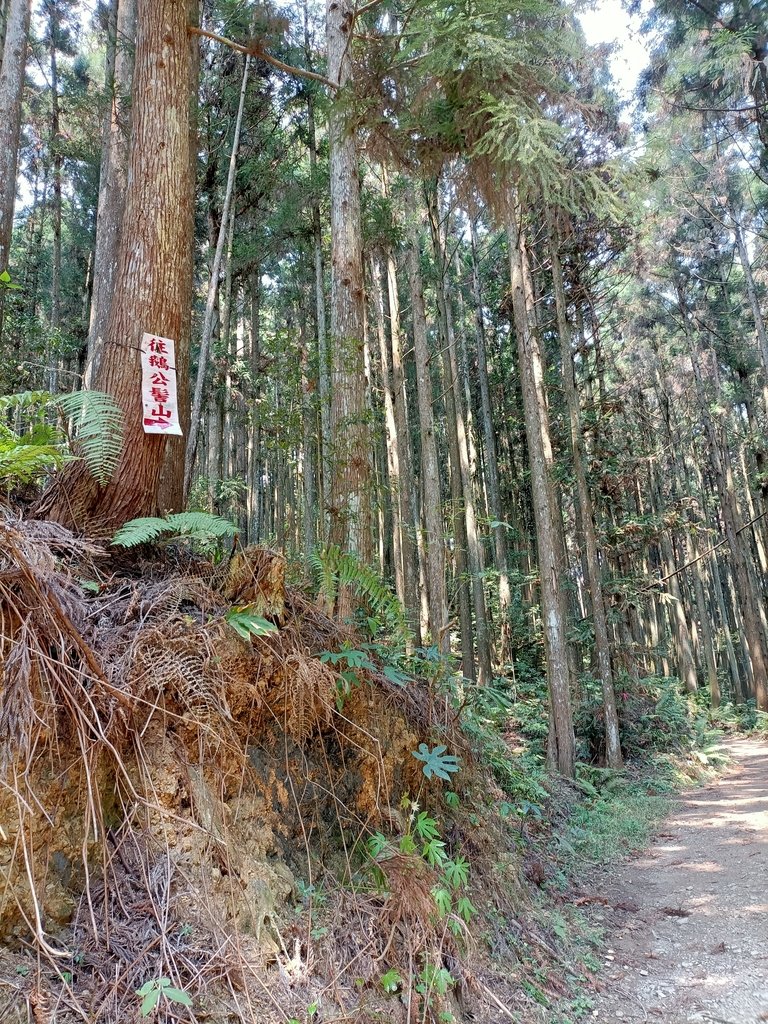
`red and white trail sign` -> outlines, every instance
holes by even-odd
[[[144,332],[140,348],[142,375],[143,429],[145,433],[156,434],[182,435],[178,409],[175,358],[175,344],[173,340]]]

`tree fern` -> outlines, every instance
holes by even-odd
[[[125,523],[112,539],[111,544],[128,548],[162,539],[167,540],[183,538],[202,543],[208,543],[228,537],[233,537],[237,532],[235,525],[225,518],[198,511],[189,511],[170,515],[164,518],[154,517],[138,518]]]

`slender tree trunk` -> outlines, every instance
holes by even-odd
[[[62,176],[63,158],[61,147],[57,46],[59,33],[59,13],[56,3],[50,0],[48,7],[49,56],[50,60],[51,128],[50,147],[52,155],[52,248],[50,314],[50,338],[46,359],[48,367],[49,391],[58,391],[59,340],[58,336],[61,328],[61,268],[62,246]]]
[[[736,217],[732,213],[733,227],[737,250],[742,267],[748,297],[754,321],[759,355],[763,370],[762,385],[765,409],[768,416],[768,334],[760,305],[747,249],[741,228]]]
[[[258,264],[250,274],[251,326],[250,366],[253,391],[250,397],[250,424],[248,450],[247,493],[248,540],[250,544],[259,543],[261,524],[261,509],[263,489],[263,469],[261,431],[261,337],[260,308],[261,272]]]
[[[0,68],[0,162],[0,274],[9,270],[11,244],[17,180],[16,180],[25,70],[30,17],[31,0],[9,0],[6,21],[6,28]],[[2,339],[4,296],[6,290],[0,287],[0,342]]]
[[[386,256],[386,289],[384,293],[391,348],[392,370],[392,384],[400,482],[401,533],[403,568],[404,604],[416,641],[417,647],[421,645],[419,609],[418,553],[415,539],[417,524],[414,506],[414,485],[410,439],[410,429],[405,380],[399,300],[395,259],[390,249]]]
[[[89,388],[98,374],[112,296],[114,289],[127,184],[131,127],[131,108],[130,99],[133,70],[133,55],[136,30],[136,0],[111,0],[115,11],[115,36],[112,42],[114,65],[111,76],[107,71],[107,87],[109,102],[104,128],[98,199],[94,263],[97,270],[92,291],[88,338],[88,349],[85,382]]]
[[[445,555],[442,507],[441,479],[435,431],[430,363],[431,358],[428,345],[426,318],[420,262],[420,244],[417,205],[414,197],[410,196],[408,266],[411,296],[414,351],[419,422],[421,436],[423,509],[425,525],[425,573],[431,640],[441,653],[450,655],[450,640],[445,589]]]
[[[612,769],[622,769],[623,761],[620,742],[619,721],[614,688],[605,600],[595,526],[595,516],[586,476],[584,444],[581,421],[579,399],[576,387],[571,346],[571,332],[568,322],[564,282],[553,217],[549,216],[552,272],[560,346],[563,381],[570,427],[574,474],[583,532],[594,628],[597,659],[601,683],[605,721],[606,761]]]
[[[320,205],[316,190],[317,168],[317,151],[314,100],[312,94],[307,93],[310,170],[313,182],[312,217],[312,227],[315,279],[316,328],[318,359],[318,381],[321,433],[321,456],[320,501],[323,512],[323,535],[327,537],[326,513],[329,506],[331,473],[330,454],[332,445],[330,424],[331,394],[325,289],[325,274]]]
[[[118,270],[98,387],[112,394],[123,409],[125,439],[120,461],[112,482],[101,488],[80,462],[64,474],[44,498],[40,511],[49,511],[50,517],[103,535],[129,519],[158,512],[158,496],[167,448],[181,457],[182,440],[143,433],[139,345],[144,331],[152,331],[176,341],[177,367],[184,364],[189,343],[190,314],[192,302],[191,252],[193,244],[194,181],[192,176],[190,114],[193,91],[193,44],[188,35],[190,5],[187,0],[139,0],[136,57],[132,105],[131,162]],[[178,373],[179,409],[184,410],[186,377]]]
[[[710,462],[721,504],[721,509],[733,567],[733,577],[744,622],[744,634],[752,670],[756,703],[760,710],[768,710],[768,661],[759,610],[740,536],[741,528],[729,455],[710,411],[701,362],[701,354],[698,341],[690,337],[690,349],[694,374],[696,380],[701,414],[709,449]],[[687,324],[687,308],[683,295],[678,292],[683,321]]]
[[[714,558],[712,564],[712,584],[724,639],[732,688],[735,702],[744,703],[744,687],[741,673],[739,669],[738,661],[732,639],[732,625],[729,617],[723,589],[719,560]]]
[[[489,510],[494,523],[492,531],[496,569],[499,575],[500,637],[499,656],[503,664],[511,659],[511,624],[510,619],[512,599],[509,577],[506,532],[500,492],[497,449],[489,383],[487,347],[483,311],[483,300],[478,263],[477,230],[476,222],[471,220],[472,287],[475,310],[475,334],[477,349],[477,363],[483,433],[485,448],[485,465]]]
[[[350,41],[354,15],[353,0],[328,0],[326,11],[326,29],[329,79],[340,84],[339,95],[332,106],[329,121],[329,156],[332,252],[330,326],[331,362],[331,464],[329,541],[343,550],[351,550],[368,562],[371,556],[370,444],[367,417],[364,351],[365,313],[360,192],[356,138],[342,103],[351,74]],[[337,613],[342,620],[350,614],[353,600],[351,591],[343,587],[337,599]]]
[[[703,577],[706,565],[705,560],[695,562],[692,568],[693,586],[702,638],[701,643],[704,651],[710,695],[710,702],[712,709],[720,706],[720,689],[714,643],[705,593]],[[691,562],[699,557],[698,546],[694,530],[690,530],[688,535],[689,539],[689,550]]]
[[[300,308],[299,313],[300,357],[301,371],[302,433],[301,465],[303,486],[303,509],[304,513],[303,530],[303,552],[306,559],[317,545],[317,492],[315,476],[314,443],[315,430],[314,425],[315,418],[312,398],[315,388],[310,374],[307,331],[306,326],[308,319]]]
[[[557,547],[559,533],[555,519],[559,514],[552,477],[552,456],[549,419],[544,390],[543,366],[535,318],[533,289],[530,275],[528,251],[522,227],[517,220],[517,210],[511,211],[507,223],[509,241],[511,306],[517,343],[536,530],[543,622],[552,723],[549,751],[556,767],[566,778],[574,775],[575,743],[571,701],[565,613],[561,589],[560,570],[564,560]]]
[[[470,470],[466,414],[463,408],[456,345],[454,318],[451,306],[445,245],[440,226],[438,185],[436,181],[428,192],[428,211],[434,256],[437,269],[436,290],[444,368],[447,429],[451,450],[454,514],[456,554],[465,556],[468,581],[463,572],[457,574],[462,612],[462,655],[466,668],[473,667],[470,678],[474,678],[472,613],[465,594],[468,586],[474,607],[477,644],[477,681],[486,686],[492,679],[491,655],[487,621],[476,515]],[[460,541],[465,539],[465,555]]]
[[[392,515],[392,545],[394,565],[395,588],[400,601],[405,604],[405,593],[403,555],[403,533],[402,488],[392,385],[391,362],[385,327],[384,301],[382,287],[382,269],[380,260],[372,256],[370,273],[372,299],[374,306],[381,367],[381,386],[384,408],[384,423],[386,434],[386,454]]]
[[[250,57],[245,57],[238,109],[236,118],[227,179],[215,252],[209,281],[191,414],[191,426],[187,440],[184,469],[184,495],[188,493],[191,482],[199,433],[199,427],[203,398],[203,392],[208,370],[213,329],[214,312],[226,239],[235,180],[237,159],[249,71]]]

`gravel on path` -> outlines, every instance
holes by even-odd
[[[601,1024],[648,1022],[655,1024],[752,1024],[768,1021],[768,744],[745,738],[725,743],[733,765],[718,781],[683,796],[649,849],[624,864],[608,870],[601,881],[607,904],[600,922],[610,940],[601,990],[595,998],[591,1019]]]

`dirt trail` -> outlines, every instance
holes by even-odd
[[[606,968],[600,977],[605,987],[596,998],[591,1019],[600,1022],[661,1022],[665,1024],[752,1024],[768,1020],[768,744],[741,739],[725,744],[734,764],[722,779],[683,797],[648,851],[606,874],[603,893],[610,905],[601,916],[610,944]]]

